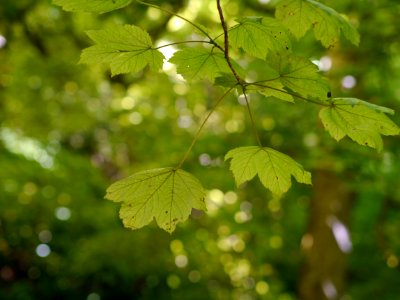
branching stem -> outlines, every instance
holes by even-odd
[[[192,142],[189,147],[182,159],[175,169],[180,169],[181,167],[188,157],[192,149],[199,137],[202,130],[212,114],[216,109],[222,101],[237,85],[235,85],[230,88],[220,97],[212,108],[208,113],[205,118],[201,124],[192,141]]]
[[[226,23],[224,17],[222,8],[220,2],[220,0],[216,0],[217,4],[217,7],[219,14],[220,19],[224,34],[224,55],[228,65],[232,72],[238,83],[239,84],[243,87],[243,84],[241,79],[232,65],[229,54],[229,42],[228,31]]]

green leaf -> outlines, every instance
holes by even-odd
[[[192,175],[180,169],[168,168],[160,168],[139,172],[112,184],[107,190],[106,198],[116,202],[122,202],[120,213],[120,217],[123,221],[124,226],[129,228],[136,229],[140,228],[148,224],[155,218],[158,226],[170,233],[174,231],[177,223],[186,220],[190,214],[193,208],[201,210],[206,210],[204,201],[205,193],[201,183]]]
[[[53,3],[57,5],[62,6],[63,9],[67,11],[74,11],[89,12],[102,13],[112,11],[126,6],[130,4],[133,0],[53,0]]]
[[[313,29],[315,37],[326,47],[331,47],[338,43],[341,32],[351,42],[358,46],[360,37],[356,29],[341,15],[333,9],[313,0],[281,0],[278,4],[276,10],[276,18],[280,20],[284,26],[290,30],[297,39],[301,38],[311,28]]]
[[[202,48],[185,48],[174,53],[174,55],[170,58],[169,62],[177,65],[177,72],[183,76],[186,80],[190,81],[198,79],[209,79],[212,83],[216,77],[223,73],[232,73],[225,59],[224,55],[214,48],[210,49]],[[235,70],[241,73],[241,67],[232,61]]]
[[[130,25],[115,25],[107,29],[88,31],[87,35],[97,44],[83,50],[81,57],[80,63],[96,64],[99,63],[110,63],[111,71],[113,76],[121,73],[138,72],[145,68],[148,64],[151,70],[158,71],[162,66],[164,57],[161,52],[153,48],[152,42],[147,32],[136,26]]]
[[[274,194],[279,196],[288,191],[291,185],[291,176],[293,175],[298,182],[307,184],[311,184],[311,174],[303,169],[303,167],[291,158],[284,154],[270,148],[254,146],[250,146],[246,147],[240,147],[229,151],[225,156],[225,160],[232,159],[230,168],[233,173],[236,182],[238,186],[246,181],[250,180],[257,174],[262,184]]]
[[[268,57],[268,62],[270,63],[270,67],[275,70],[275,74],[272,74],[269,70],[267,79],[259,81],[254,85],[258,87],[260,92],[267,96],[273,96],[282,100],[293,102],[293,97],[284,92],[280,92],[282,89],[282,85],[295,93],[296,93],[303,97],[307,97],[325,100],[330,89],[327,80],[318,73],[318,67],[306,58],[290,55],[270,54]]]
[[[399,127],[386,116],[383,112],[392,111],[389,109],[371,104],[366,105],[364,101],[352,98],[333,98],[331,101],[332,105],[321,110],[319,115],[325,128],[330,134],[334,138],[338,141],[347,135],[354,141],[362,145],[377,149],[379,151],[383,148],[381,135],[398,135],[400,131]]]
[[[258,17],[244,17],[235,20],[240,23],[230,29],[229,34],[230,45],[234,48],[241,48],[249,54],[262,59],[266,58],[267,53],[271,50],[275,52],[281,52],[288,51],[291,47],[291,43],[285,29],[276,19],[265,17],[266,18]]]

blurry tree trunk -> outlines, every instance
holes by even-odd
[[[346,185],[345,181],[332,171],[321,170],[317,170],[313,177],[314,193],[311,202],[309,221],[307,232],[303,237],[301,245],[305,255],[305,260],[304,265],[301,271],[299,282],[299,295],[301,300],[310,300],[339,299],[343,296],[344,290],[346,271],[346,252],[351,251],[351,244],[349,239],[347,239],[347,247],[336,240],[340,237],[338,230],[336,238],[333,232],[333,227],[336,226],[336,230],[342,225],[347,226],[352,195]],[[345,233],[342,242],[346,243],[346,235]]]

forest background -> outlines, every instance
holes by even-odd
[[[357,145],[346,139],[338,143],[327,134],[318,118],[318,108],[306,104],[294,107],[285,102],[269,101],[255,95],[251,100],[264,142],[296,158],[313,176],[313,186],[294,185],[282,199],[274,199],[257,180],[237,189],[223,157],[232,147],[253,144],[251,128],[244,106],[232,95],[223,107],[214,113],[187,161],[186,168],[200,178],[207,191],[207,213],[196,212],[171,235],[152,225],[137,231],[125,229],[118,217],[118,206],[104,198],[106,188],[115,180],[141,170],[170,165],[183,155],[206,111],[222,91],[206,82],[187,83],[177,77],[172,65],[164,64],[164,73],[144,72],[111,77],[105,65],[90,66],[78,64],[81,49],[92,45],[84,31],[115,23],[133,23],[148,30],[156,44],[184,38],[193,34],[192,28],[175,17],[135,3],[109,14],[68,13],[46,0],[1,0],[0,10],[0,299],[7,299],[281,299],[372,299],[397,299],[400,294],[400,184],[400,143],[398,137],[384,138],[384,150],[379,152]],[[326,50],[308,34],[293,45],[297,52],[311,58],[330,81],[334,96],[355,97],[394,109],[398,113],[391,118],[399,125],[400,99],[400,4],[396,0],[364,1],[322,1],[348,16],[360,31],[361,41],[358,48],[343,40],[340,46]],[[153,1],[209,27],[220,26],[214,1]],[[274,1],[233,1],[223,3],[227,21],[242,15],[274,16]]]

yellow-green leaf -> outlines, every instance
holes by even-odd
[[[262,184],[274,194],[278,196],[288,191],[291,186],[291,175],[300,183],[311,184],[311,174],[303,169],[304,168],[290,157],[271,148],[254,146],[249,146],[247,147],[240,147],[229,151],[225,156],[225,160],[232,159],[231,162],[230,168],[233,173],[235,180],[238,185],[250,180],[257,174]]]
[[[358,99],[350,98],[333,98],[331,101],[331,106],[322,109],[319,114],[322,122],[325,128],[330,134],[334,138],[338,141],[347,135],[354,141],[362,145],[381,150],[383,146],[381,135],[398,135],[400,131],[399,127],[386,116],[383,112],[392,112],[390,109],[376,105],[368,104]]]
[[[155,218],[158,226],[170,233],[174,231],[177,223],[185,221],[190,214],[193,208],[201,210],[206,210],[204,201],[205,193],[201,183],[194,176],[189,173],[179,169],[169,168],[160,168],[139,172],[112,184],[107,190],[106,198],[116,202],[122,202],[120,212],[120,216],[125,227],[136,229],[140,228],[148,224]]]
[[[102,13],[112,11],[126,6],[132,2],[132,0],[53,0],[54,4],[62,6],[63,9],[67,11],[76,11],[89,12]]]
[[[123,73],[138,72],[145,68],[148,64],[151,70],[158,71],[162,66],[164,57],[161,52],[153,48],[151,39],[147,32],[136,26],[132,25],[115,25],[111,27],[103,30],[93,30],[87,32],[88,36],[97,44],[83,50],[80,62],[89,64],[106,63],[110,64],[112,75],[115,75]]]
[[[351,25],[347,19],[331,8],[312,0],[280,0],[276,9],[276,18],[280,20],[284,26],[290,30],[296,38],[300,38],[311,28],[313,29],[315,37],[326,47],[331,47],[339,42],[341,33],[351,42],[356,45],[358,45],[360,37],[356,29]]]

